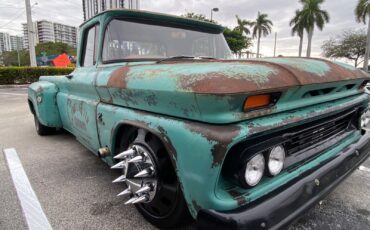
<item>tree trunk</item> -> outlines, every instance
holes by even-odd
[[[259,58],[260,50],[260,39],[261,37],[259,33],[258,38],[257,51],[257,58]]]
[[[302,57],[303,41],[303,37],[304,35],[303,33],[301,37],[300,35],[299,53],[299,57]]]
[[[367,73],[368,69],[369,58],[370,46],[370,14],[369,17],[369,21],[368,26],[367,39],[366,50],[364,60],[364,68],[363,68]]]
[[[358,62],[358,58],[356,58],[355,61],[355,66],[357,69]]]
[[[307,57],[311,57],[311,51],[312,43],[313,33],[313,29],[312,27],[309,31],[308,36],[308,40],[307,53]]]

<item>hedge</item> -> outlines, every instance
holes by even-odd
[[[57,75],[66,75],[70,73],[75,69],[73,68],[66,68],[44,67],[0,67],[0,85],[13,84],[28,84],[34,82],[38,80],[40,76]]]

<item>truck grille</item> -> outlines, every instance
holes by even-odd
[[[288,154],[292,154],[308,148],[314,148],[318,144],[326,140],[339,135],[345,132],[355,128],[355,126],[351,125],[354,117],[357,113],[357,110],[353,110],[321,120],[319,122],[315,122],[315,124],[309,124],[306,126],[307,128],[302,127],[302,130],[284,135],[290,140],[286,143],[286,147]]]

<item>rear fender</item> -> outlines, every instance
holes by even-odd
[[[29,103],[32,103],[31,108],[31,112],[38,117],[40,123],[46,126],[58,128],[62,127],[62,123],[57,105],[56,97],[58,92],[58,89],[56,85],[52,83],[44,81],[40,81],[34,83],[29,86],[28,91],[28,97]],[[32,110],[33,107],[33,112]]]

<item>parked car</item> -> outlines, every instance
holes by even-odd
[[[252,228],[279,228],[288,224],[322,199],[362,163],[369,155],[370,146],[369,135],[362,129],[366,125],[361,118],[366,110],[370,97],[364,93],[364,87],[369,79],[367,74],[350,66],[312,58],[269,58],[245,60],[230,60],[231,53],[223,36],[223,27],[211,23],[168,15],[148,12],[124,10],[110,10],[97,15],[81,25],[77,67],[72,74],[64,76],[43,76],[29,87],[28,102],[35,119],[36,131],[41,135],[51,134],[57,129],[63,128],[71,133],[85,146],[115,170],[121,170],[122,175],[113,181],[122,187],[122,193],[117,195],[126,197],[126,204],[133,204],[148,221],[160,228],[171,228],[196,218],[199,228],[215,229]]]

